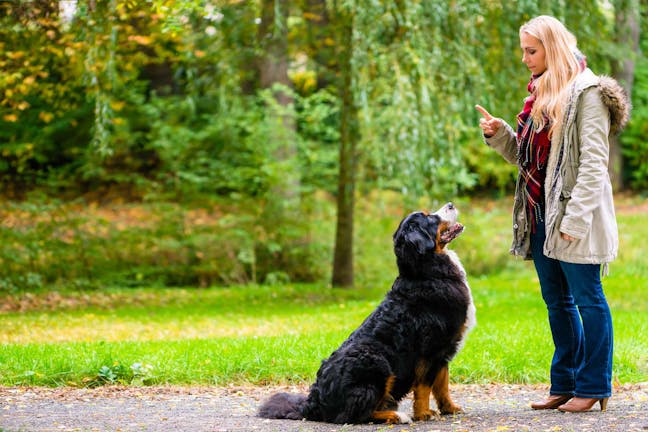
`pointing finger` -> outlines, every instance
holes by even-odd
[[[488,112],[488,111],[481,106],[479,105],[475,105],[475,107],[482,115],[486,120],[490,120],[493,118]]]

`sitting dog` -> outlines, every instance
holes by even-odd
[[[415,212],[404,218],[393,236],[394,248],[399,274],[383,301],[330,357],[323,361],[308,395],[279,393],[272,396],[259,408],[258,415],[262,418],[308,420],[344,424],[375,422],[390,423],[404,423],[412,421],[408,415],[397,411],[399,402],[408,392],[413,391],[413,420],[427,420],[437,415],[430,407],[430,394],[434,395],[440,412],[445,415],[462,411],[450,398],[448,384],[448,364],[461,348],[468,331],[476,323],[474,306],[464,270],[456,254],[444,248],[465,229],[457,220],[458,210],[450,202],[433,214]]]

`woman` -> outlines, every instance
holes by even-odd
[[[479,121],[486,143],[519,168],[513,213],[513,244],[510,253],[533,259],[546,305],[555,349],[551,365],[551,385],[549,398],[531,405],[535,409],[557,409],[572,412],[588,411],[598,402],[603,412],[611,393],[613,339],[611,315],[601,284],[601,272],[607,273],[607,264],[617,256],[618,236],[610,179],[608,173],[609,135],[619,131],[627,121],[630,107],[622,89],[612,78],[596,76],[586,65],[584,56],[576,49],[576,39],[561,22],[551,16],[539,16],[524,24],[519,31],[523,62],[532,73],[528,88],[530,93],[518,118],[516,132],[501,119],[493,117],[482,107],[476,106],[483,116]]]

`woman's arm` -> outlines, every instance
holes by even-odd
[[[517,164],[518,149],[516,135],[513,130],[506,122],[502,121],[502,124],[497,131],[495,135],[488,137],[484,136],[484,142],[494,149],[507,161],[512,164]]]

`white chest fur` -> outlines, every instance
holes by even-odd
[[[469,286],[467,280],[465,271],[457,255],[454,251],[446,249],[446,253],[461,272],[463,279],[463,281],[468,290],[469,304],[467,308],[466,319],[461,339],[458,344],[457,353],[462,349],[465,342],[465,339],[468,333],[476,324],[476,311]]]

